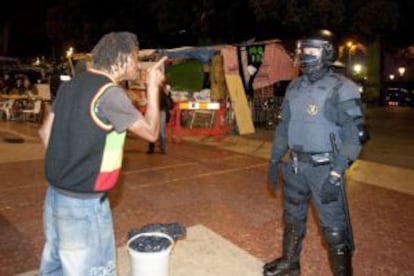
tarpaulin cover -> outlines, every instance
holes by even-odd
[[[204,78],[203,69],[203,65],[199,60],[189,59],[184,62],[176,64],[170,65],[165,68],[166,72],[166,78],[168,82],[171,86],[173,91],[200,91],[203,87]]]
[[[294,66],[292,58],[288,55],[283,47],[279,44],[275,43],[270,44],[266,44],[262,63],[257,74],[254,79],[253,83],[253,87],[256,91],[256,89],[263,88],[271,85],[281,80],[290,80],[298,76],[298,68]]]
[[[193,47],[189,48],[175,49],[170,50],[166,50],[165,53],[169,58],[192,58],[198,60],[204,64],[209,64],[211,61],[211,59],[217,51],[215,49],[205,48],[194,48]]]

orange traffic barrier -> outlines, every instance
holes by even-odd
[[[228,132],[230,128],[225,118],[226,112],[226,106],[217,102],[201,103],[203,102],[177,102],[170,114],[171,115],[170,120],[167,126],[167,138],[169,142],[179,143],[184,136],[217,136],[219,139],[224,137]],[[183,112],[188,113],[185,115],[190,115],[187,119],[187,126],[183,126]]]

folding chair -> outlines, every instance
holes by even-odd
[[[31,121],[36,122],[40,121],[41,114],[42,108],[42,100],[38,99],[39,100],[35,100],[34,104],[33,109],[26,109],[22,110],[23,117],[25,121]]]
[[[5,113],[6,117],[6,120],[8,120],[12,119],[13,115],[13,108],[12,110],[15,100],[13,99],[10,99],[0,102],[0,112],[2,116],[2,113]],[[0,119],[2,117],[1,115]]]

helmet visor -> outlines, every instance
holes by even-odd
[[[323,47],[314,43],[298,43],[297,52],[298,61],[302,64],[305,63],[312,63],[319,62],[321,59],[323,51]]]

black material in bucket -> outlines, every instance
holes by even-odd
[[[171,246],[172,242],[168,239],[164,237],[148,235],[149,236],[141,236],[134,239],[129,243],[129,248],[139,252],[159,252],[166,249]]]
[[[134,236],[128,241],[127,246],[131,262],[131,276],[168,276],[169,268],[169,257],[175,241],[168,235],[163,233],[156,232],[154,233],[141,233]]]

